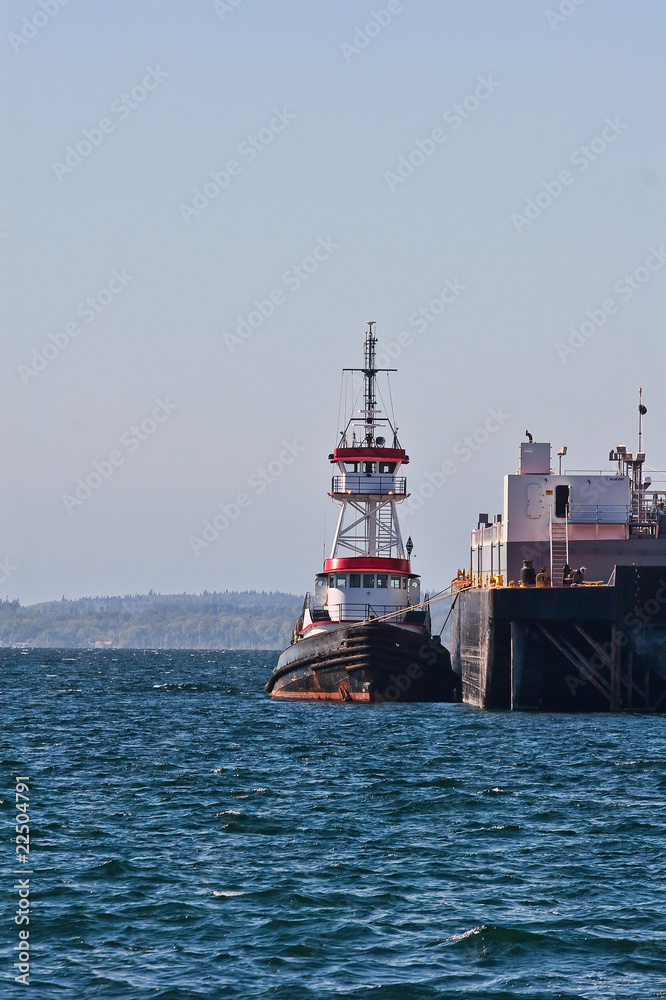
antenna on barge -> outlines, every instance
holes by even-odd
[[[647,413],[647,407],[642,402],[642,387],[639,387],[639,403],[638,408],[639,414],[638,437],[638,451],[643,453],[643,440],[642,419],[644,414]]]

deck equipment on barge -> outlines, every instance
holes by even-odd
[[[551,468],[551,443],[530,440],[521,444],[519,471],[505,477],[503,514],[479,514],[477,526],[471,533],[470,566],[454,583],[458,591],[452,611],[450,642],[453,668],[461,680],[462,701],[483,707],[559,711],[666,711],[666,491],[653,488],[642,448],[642,421],[646,410],[639,392],[639,448],[632,454],[622,444],[609,451],[609,471],[561,473],[565,448],[558,449],[558,473]]]

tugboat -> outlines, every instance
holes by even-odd
[[[419,577],[411,569],[412,538],[403,545],[396,505],[409,496],[402,468],[410,460],[399,442],[395,420],[377,407],[377,374],[395,371],[376,367],[375,322],[368,322],[364,344],[364,368],[343,370],[351,384],[351,399],[363,397],[363,409],[352,410],[329,461],[335,468],[329,495],[340,508],[331,553],[315,580],[314,594],[306,594],[301,614],[295,626],[291,646],[282,653],[265,689],[272,698],[375,702],[448,702],[458,700],[457,679],[452,670],[449,653],[437,637],[432,638],[429,603],[421,600]]]

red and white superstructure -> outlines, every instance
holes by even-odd
[[[394,370],[376,367],[376,340],[373,322],[369,322],[364,345],[364,368],[344,370],[362,408],[354,408],[329,460],[334,468],[330,495],[340,508],[329,558],[325,560],[322,572],[316,576],[312,603],[304,611],[302,631],[327,629],[320,612],[326,612],[331,623],[352,622],[391,615],[392,623],[416,627],[399,614],[420,603],[420,579],[412,573],[410,560],[411,540],[406,547],[401,535],[397,505],[407,497],[407,482],[403,469],[410,459],[400,445],[393,417],[380,408],[377,398],[377,375]],[[363,376],[362,391],[358,386],[358,374]],[[425,613],[418,616],[422,625],[425,620]]]

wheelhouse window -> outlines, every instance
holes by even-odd
[[[336,575],[335,579],[336,581],[335,585],[337,589],[342,589],[346,588],[347,584],[347,579],[346,575]]]
[[[349,588],[360,588],[361,584],[361,574],[351,573],[349,575]]]
[[[374,574],[363,574],[363,587],[367,589],[374,589]]]
[[[380,589],[380,588],[387,589],[388,587],[388,574],[377,574],[377,588]]]
[[[401,585],[401,578],[398,576],[391,576],[390,585],[392,589],[400,589]]]
[[[376,473],[376,463],[372,462],[364,462],[363,467],[364,473],[369,475]]]
[[[356,462],[348,461],[344,463],[344,468],[347,473],[358,473],[358,463]]]
[[[396,463],[392,462],[379,462],[379,470],[381,474],[393,474],[396,467]]]

